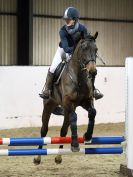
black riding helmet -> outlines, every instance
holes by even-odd
[[[64,14],[63,19],[69,19],[78,20],[79,16],[79,12],[76,8],[72,7],[68,7],[65,11]]]

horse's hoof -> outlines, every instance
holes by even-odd
[[[71,145],[71,151],[74,152],[79,152],[80,151],[80,147],[79,146],[75,146],[77,147]]]
[[[86,142],[90,143],[92,139],[92,136],[88,136],[86,132],[83,136],[85,142]]]
[[[55,158],[55,163],[57,164],[61,164],[62,163],[62,159],[61,155],[57,155]]]
[[[41,160],[37,158],[34,158],[33,162],[35,165],[39,165],[41,162]]]

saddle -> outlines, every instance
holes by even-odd
[[[63,61],[59,64],[54,73],[54,78],[53,81],[55,85],[56,83],[56,86],[59,82],[62,74],[66,66],[67,62],[65,60],[61,60]]]

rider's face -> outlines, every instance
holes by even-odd
[[[75,21],[71,19],[65,19],[65,22],[67,26],[71,26],[74,25]]]

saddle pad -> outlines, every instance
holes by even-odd
[[[66,63],[63,61],[58,65],[58,66],[55,71],[54,76],[54,83],[59,84],[55,82],[59,81],[58,80],[59,77],[60,79],[62,72],[62,71],[64,68]]]

